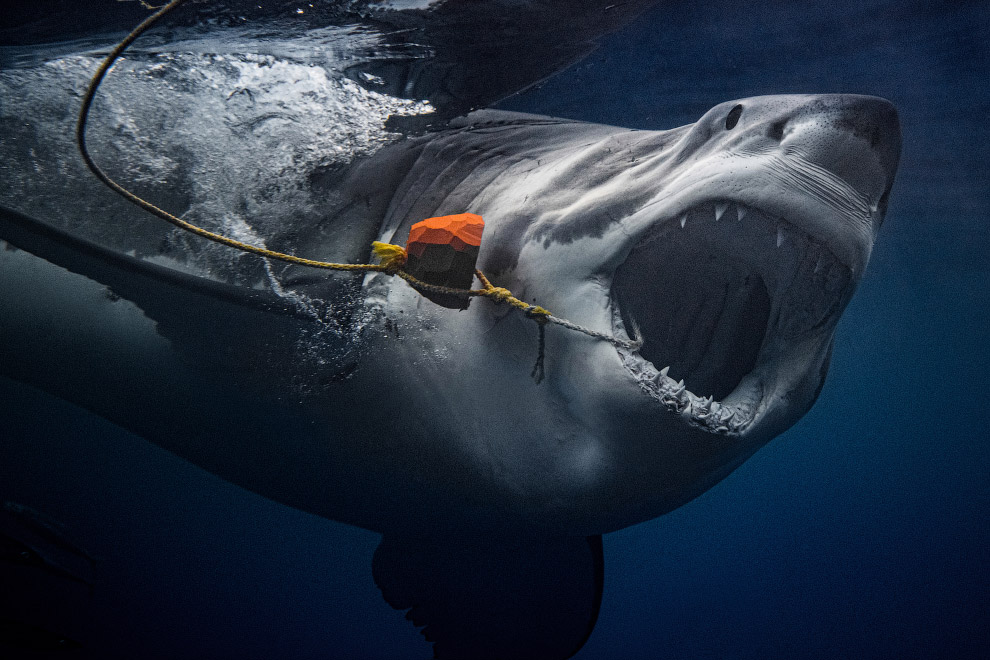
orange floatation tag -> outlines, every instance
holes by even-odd
[[[470,213],[452,215],[429,218],[414,224],[411,228],[406,246],[407,258],[404,270],[415,278],[431,284],[467,290],[471,288],[484,227],[482,216]],[[423,295],[436,303],[449,308],[464,309],[468,307],[470,298],[440,293],[421,291]]]

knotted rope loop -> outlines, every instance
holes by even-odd
[[[501,287],[493,287],[486,290],[486,295],[495,301],[501,303],[508,302],[514,298],[508,289]]]
[[[407,260],[407,251],[401,246],[376,241],[372,243],[372,249],[374,253],[380,260],[379,266],[381,267],[382,271],[390,275],[395,275],[402,269]]]
[[[541,306],[534,305],[530,305],[525,309],[523,310],[526,315],[534,320],[542,326],[550,322],[552,316],[550,312]]]

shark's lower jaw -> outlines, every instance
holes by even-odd
[[[801,230],[797,224],[748,206],[714,199],[661,222],[633,248],[625,262],[616,270],[612,285],[613,333],[642,339],[639,350],[618,349],[622,362],[644,391],[689,424],[717,434],[742,434],[766,410],[770,384],[780,381],[779,369],[802,370],[802,376],[821,378],[820,367],[814,357],[824,355],[833,327],[855,287],[853,272],[824,244]],[[787,374],[786,380],[793,381],[796,374]]]

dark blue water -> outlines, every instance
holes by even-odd
[[[692,122],[712,105],[729,99],[768,93],[855,92],[885,96],[899,108],[905,146],[886,221],[864,282],[840,325],[831,371],[818,404],[796,427],[767,446],[716,488],[669,516],[605,537],[606,587],[601,619],[579,659],[719,658],[990,658],[990,421],[987,332],[990,322],[990,158],[990,8],[979,2],[744,3],[720,0],[655,10],[611,39],[591,58],[502,107],[642,128],[665,128]],[[428,658],[431,650],[411,626],[381,600],[368,567],[378,537],[285,508],[239,490],[78,409],[9,381],[0,381],[4,433],[19,441],[0,445],[5,477],[0,493],[72,522],[79,541],[114,565],[95,597],[92,635],[165,658]]]

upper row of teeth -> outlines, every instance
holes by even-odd
[[[719,202],[714,204],[714,219],[716,222],[722,219],[726,214],[730,207],[735,206],[735,217],[737,221],[741,221],[745,217],[748,212],[748,208],[740,204],[734,204],[727,202]],[[783,244],[785,239],[784,226],[786,224],[782,221],[777,225],[776,246],[779,249]],[[686,227],[688,221],[689,213],[685,212],[679,219],[679,224],[682,229]]]
[[[669,366],[662,369],[651,378],[653,384],[659,391],[661,401],[671,410],[687,417],[691,422],[703,425],[716,432],[725,433],[741,426],[741,422],[735,419],[736,415],[734,410],[714,400],[712,396],[700,397],[686,389],[683,379],[675,382],[668,374]]]

